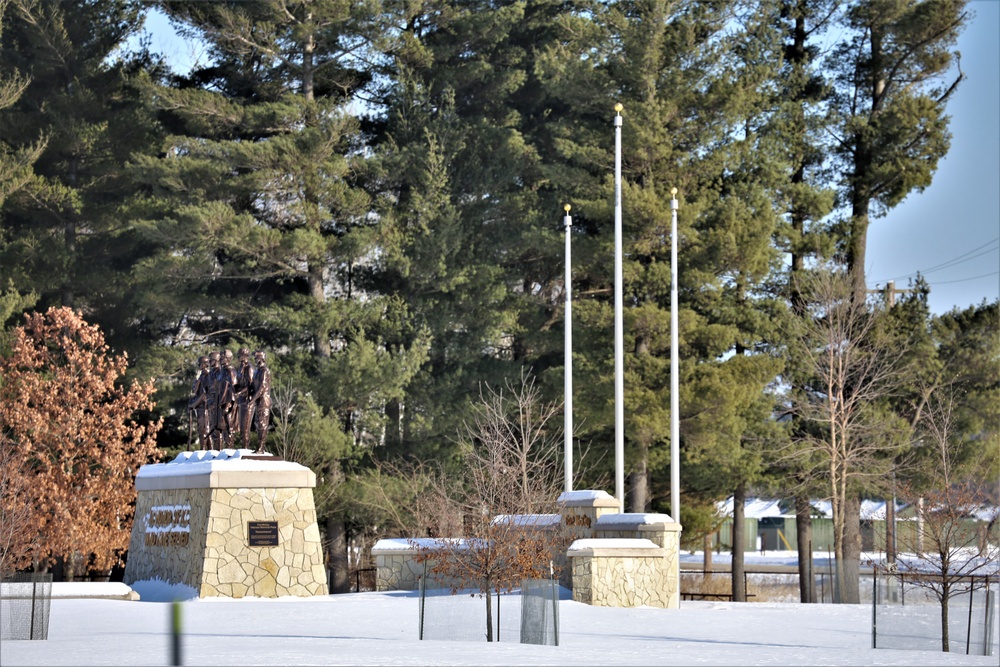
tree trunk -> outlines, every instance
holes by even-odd
[[[633,471],[630,475],[631,486],[630,511],[636,513],[643,513],[647,511],[648,497],[648,470],[647,466],[648,452],[648,447],[640,443],[637,447],[637,455],[633,465]],[[676,516],[674,520],[679,520]],[[673,507],[671,511],[673,514]]]
[[[886,544],[885,549],[887,562],[890,566],[896,562],[896,555],[895,544],[896,540],[895,533],[895,498],[886,499]]]
[[[942,652],[950,652],[949,621],[949,615],[948,602],[950,594],[950,586],[946,577],[943,577],[941,596],[941,626],[942,648]]]
[[[707,534],[704,539],[703,556],[703,572],[711,572],[713,568],[712,559],[712,534]]]
[[[861,543],[860,520],[860,497],[850,492],[845,499],[844,547],[844,565],[841,571],[842,577],[841,588],[841,602],[847,604],[860,604],[860,565]]]
[[[924,550],[924,500],[921,496],[917,501],[916,518],[916,554],[918,557],[922,557]]]
[[[71,308],[75,306],[74,280],[76,276],[77,242],[77,213],[74,209],[65,213],[64,230],[63,229],[67,263],[64,268],[63,283],[61,287],[61,305]],[[67,182],[71,189],[76,190],[78,183],[79,164],[80,160],[78,157],[72,157],[69,162],[67,177]]]
[[[645,441],[637,443],[632,473],[630,475],[631,497],[629,503],[630,511],[636,513],[646,513],[649,500],[649,489],[648,466],[649,446]],[[634,353],[638,357],[642,357],[644,364],[649,355],[649,346],[648,339],[645,335],[639,334],[636,339]],[[671,508],[671,514],[675,520],[679,522],[680,518],[676,513],[675,508]]]
[[[815,603],[815,583],[813,572],[811,523],[811,507],[807,495],[798,495],[795,500],[796,506],[796,527],[798,554],[798,564],[800,588],[800,602],[805,603]]]
[[[733,508],[731,585],[733,601],[746,602],[744,555],[745,528],[744,524],[745,510],[745,484],[740,481],[734,493]]]
[[[486,608],[486,632],[487,642],[494,642],[493,631],[492,606],[491,590],[488,585],[485,592]]]
[[[326,520],[326,532],[328,548],[328,560],[330,575],[329,588],[331,594],[350,593],[349,564],[347,549],[346,527],[343,521],[331,516]]]
[[[322,309],[326,303],[323,264],[317,259],[310,261],[308,276],[308,283],[311,297],[318,309]],[[330,343],[328,328],[318,323],[313,333],[314,355],[321,358],[330,359],[332,352],[332,347]]]
[[[402,412],[401,405],[398,399],[392,399],[386,403],[385,410],[387,424],[386,425],[386,435],[385,442],[390,451],[401,446],[403,441],[402,424],[401,416]]]

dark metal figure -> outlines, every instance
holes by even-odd
[[[249,401],[254,411],[254,421],[258,436],[258,446],[257,453],[264,453],[269,427],[271,400],[270,396],[271,380],[271,375],[266,363],[266,356],[264,350],[256,350],[254,356],[257,367],[253,377]]]
[[[202,356],[198,358],[199,373],[192,386],[192,396],[189,401],[188,408],[189,417],[188,450],[191,450],[192,438],[191,429],[192,415],[194,416],[194,424],[197,430],[197,438],[199,449],[205,449],[209,447],[208,430],[207,405],[210,384],[209,356]]]
[[[211,450],[220,449],[219,416],[219,390],[221,375],[220,360],[221,356],[219,352],[214,351],[209,354],[209,369],[207,379],[206,414],[206,448]]]
[[[232,366],[233,353],[229,349],[224,349],[221,354],[220,361],[220,370],[218,378],[218,407],[219,420],[217,424],[222,449],[232,447],[232,439],[235,404],[236,371]]]
[[[236,371],[235,396],[236,402],[236,420],[240,438],[239,447],[249,448],[250,431],[254,413],[254,406],[250,399],[250,394],[255,373],[254,368],[250,361],[250,352],[246,347],[238,349],[237,356],[239,367]]]

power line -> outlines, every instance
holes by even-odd
[[[996,249],[988,247],[1000,241],[1000,236],[949,260],[939,264],[907,274],[892,278],[875,281],[877,284],[885,282],[905,279],[913,277],[919,274],[924,274],[953,267],[994,251]]]
[[[944,263],[920,270],[920,273],[925,273],[950,267],[950,266],[967,261],[979,256],[992,252],[994,248],[988,248],[968,257],[965,256],[992,245],[998,241],[1000,237],[997,238],[987,243]]]
[[[994,276],[1000,274],[1000,271],[995,271],[990,273],[989,273],[967,278],[947,281],[935,281],[931,286],[938,285],[957,283],[964,282],[975,280],[986,277]]]

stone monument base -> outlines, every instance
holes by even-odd
[[[198,592],[199,597],[268,597],[328,595],[328,586],[312,491],[315,486],[315,473],[303,466],[274,457],[258,455],[247,449],[185,452],[170,463],[143,465],[136,478],[138,496],[124,580],[127,585],[156,581],[189,586]]]

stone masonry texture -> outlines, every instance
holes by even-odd
[[[267,597],[327,595],[328,586],[311,488],[186,488],[139,490],[124,583],[155,580],[188,585],[197,590],[200,597]],[[251,521],[277,522],[278,546],[249,546],[248,525]]]

